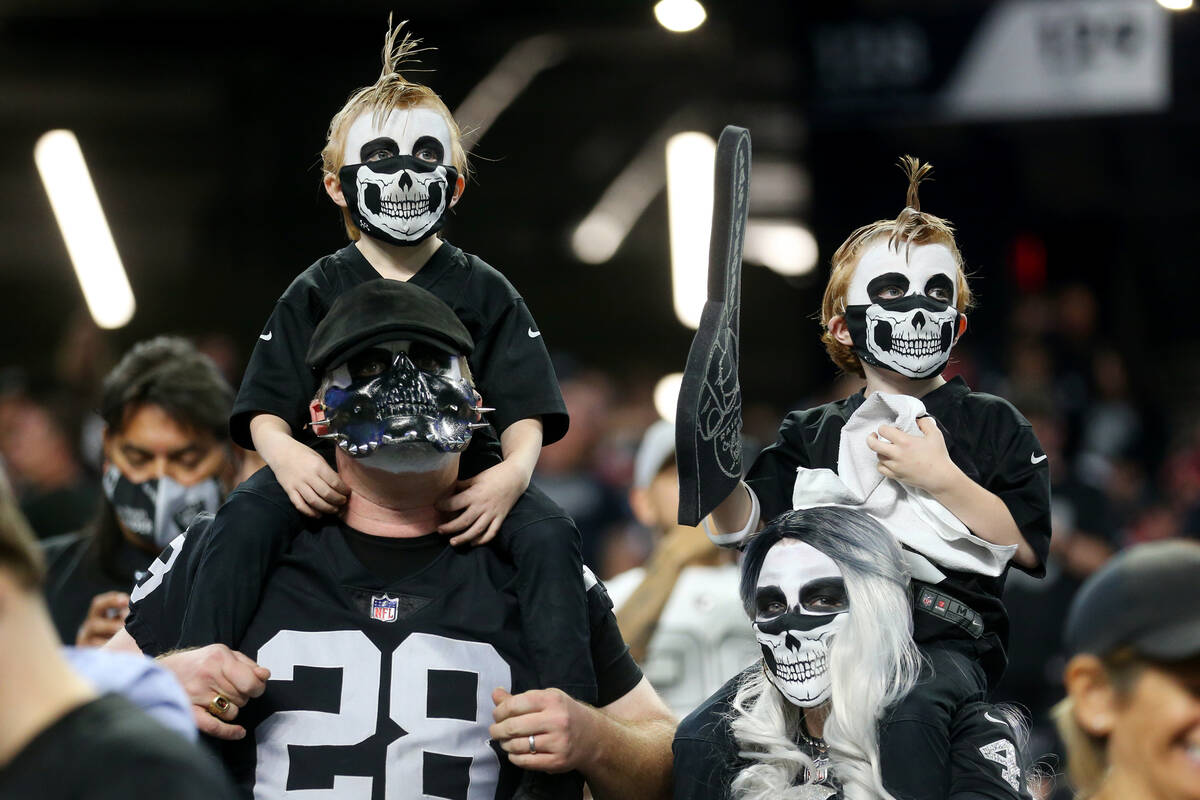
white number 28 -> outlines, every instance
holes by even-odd
[[[392,653],[391,688],[388,704],[389,717],[407,733],[388,745],[384,775],[386,800],[425,800],[423,772],[425,752],[470,759],[468,800],[491,800],[495,794],[501,764],[489,744],[487,729],[491,721],[491,689],[498,686],[511,690],[511,669],[491,644],[417,633],[409,635]],[[279,632],[258,651],[258,663],[271,670],[271,680],[290,681],[296,666],[342,669],[341,694],[337,712],[291,710],[275,712],[256,728],[257,762],[254,795],[259,800],[286,798],[290,800],[371,800],[373,777],[336,775],[331,789],[287,790],[290,745],[354,746],[375,734],[380,695],[381,652],[361,630],[309,632],[287,630]],[[471,672],[476,674],[475,720],[428,716],[427,702],[429,670]]]

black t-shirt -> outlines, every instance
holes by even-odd
[[[109,694],[73,709],[31,740],[8,764],[0,768],[0,798],[7,800],[129,800],[136,798],[170,798],[174,800],[221,800],[238,796],[224,771],[212,756],[157,723],[121,696]]]
[[[678,726],[673,743],[674,800],[728,800],[733,779],[740,771],[755,763],[739,755],[739,745],[735,742],[731,726],[733,711],[732,701],[745,677],[763,667],[757,663],[733,677],[684,719]],[[841,797],[834,777],[827,774],[818,779],[820,785],[829,787],[830,797]],[[801,739],[796,744],[815,761],[821,754]]]
[[[237,648],[273,672],[266,693],[244,708],[238,719],[250,732],[244,740],[222,744],[223,758],[246,792],[257,783],[262,791],[328,788],[372,784],[363,796],[382,797],[386,785],[405,780],[425,794],[444,797],[471,796],[507,799],[515,789],[518,772],[489,740],[493,688],[501,685],[516,693],[537,685],[523,639],[512,565],[491,547],[452,548],[437,534],[412,542],[420,566],[403,565],[402,548],[365,543],[341,524],[315,524],[298,534],[268,579],[257,611]],[[210,520],[203,518],[165,550],[132,594],[133,605],[125,626],[145,653],[158,654],[172,647],[196,571],[203,560]],[[601,706],[630,692],[642,676],[619,635],[603,585],[596,583],[588,593]],[[372,560],[370,570],[354,552]]]
[[[937,421],[952,461],[970,478],[1003,501],[1028,544],[1038,557],[1038,567],[1026,571],[1039,577],[1043,574],[1051,534],[1049,464],[1029,422],[1006,400],[989,394],[972,392],[960,376],[920,398],[929,414]],[[861,391],[845,399],[806,410],[790,412],[783,421],[777,442],[761,451],[746,479],[760,500],[764,521],[791,509],[797,467],[837,469],[841,430],[865,399]],[[981,614],[986,632],[979,642],[981,652],[992,651],[991,660],[985,659],[985,667],[993,684],[1003,670],[1009,623],[1001,598],[1007,571],[996,577],[943,569],[946,577],[936,588],[953,596]],[[934,614],[916,613],[914,617],[914,639],[918,642],[969,636],[964,630]]]
[[[469,360],[475,383],[486,405],[497,409],[487,417],[500,433],[517,420],[541,417],[544,444],[554,443],[565,434],[569,419],[543,337],[520,294],[499,271],[448,243],[443,243],[408,282],[427,290],[448,304],[470,332],[475,345]],[[296,278],[279,299],[254,348],[235,402],[230,427],[233,440],[243,447],[253,448],[249,432],[249,420],[258,413],[271,413],[288,421],[297,438],[307,438],[305,425],[310,421],[309,407],[319,380],[305,364],[312,333],[338,296],[364,282],[382,278],[353,243],[318,260]]]
[[[53,537],[42,543],[47,565],[47,576],[44,586],[45,597],[54,624],[64,644],[74,644],[78,630],[85,619],[93,598],[99,594],[112,591],[129,592],[136,580],[154,559],[153,555],[136,547],[118,535],[112,536],[112,551],[107,559],[101,557],[100,532],[90,531]]]

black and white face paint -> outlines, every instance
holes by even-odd
[[[343,166],[338,174],[344,196],[353,220],[363,233],[392,244],[415,245],[437,232],[442,227],[457,185],[458,173],[446,160],[452,151],[450,129],[442,115],[428,107],[393,110],[378,127],[374,124],[372,111],[363,112],[347,130]]]
[[[885,238],[880,238],[863,252],[848,288],[845,316],[856,354],[864,363],[891,370],[913,379],[932,378],[944,369],[958,334],[959,314],[957,310],[957,267],[950,249],[941,244],[913,245],[907,259],[903,243],[896,252]]]
[[[391,472],[422,472],[434,468],[452,454],[465,450],[475,429],[487,426],[479,420],[477,397],[463,367],[463,358],[422,342],[398,341],[375,346],[355,356],[325,375],[313,407],[320,417],[315,426],[320,437],[335,440],[341,449],[366,465]]]
[[[771,547],[763,561],[756,588],[754,629],[762,651],[768,679],[792,703],[801,707],[815,707],[827,701],[831,694],[829,655],[832,637],[844,626],[848,604],[842,573],[833,560],[808,544],[785,538]]]

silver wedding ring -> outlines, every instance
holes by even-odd
[[[529,754],[537,754],[537,750],[535,744],[535,736],[532,734],[528,736]]]

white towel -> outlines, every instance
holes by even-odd
[[[924,436],[915,421],[926,413],[923,403],[915,397],[874,392],[851,416],[841,432],[837,470],[798,468],[793,497],[793,509],[830,505],[858,508],[884,525],[904,547],[914,578],[935,584],[946,577],[935,565],[957,570],[993,576],[1000,575],[1018,547],[992,544],[972,534],[952,513],[925,491],[879,474],[877,454],[867,444],[868,435],[883,425],[891,425],[911,435]]]

